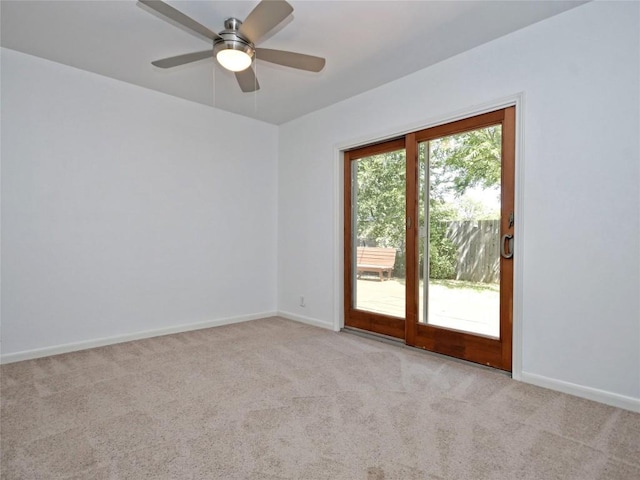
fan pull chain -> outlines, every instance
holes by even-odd
[[[211,77],[212,81],[211,85],[211,89],[213,90],[212,94],[213,100],[213,106],[215,107],[217,106],[216,97],[216,66],[215,62],[214,62],[211,67],[212,74]]]
[[[256,72],[254,82],[254,87],[257,87],[258,70],[257,63],[254,59],[254,71]],[[257,113],[257,88],[254,88],[254,113]]]

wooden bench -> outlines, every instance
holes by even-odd
[[[356,264],[357,268],[357,276],[359,277],[362,272],[371,272],[378,273],[380,281],[384,281],[384,273],[387,272],[387,279],[390,279],[390,276],[394,268],[396,253],[396,249],[394,248],[366,247],[357,247],[357,260]]]

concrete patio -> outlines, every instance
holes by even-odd
[[[499,286],[494,284],[473,284],[466,282],[432,280],[429,290],[429,304],[428,323],[432,325],[494,337],[499,337]],[[405,287],[404,280],[393,279],[381,282],[376,279],[363,278],[357,280],[357,308],[360,309],[404,318],[405,304]],[[420,289],[419,308],[420,322],[424,322],[424,294],[423,281],[420,281]]]

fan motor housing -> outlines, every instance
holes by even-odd
[[[214,55],[216,55],[220,50],[230,49],[242,51],[248,55],[253,59],[255,55],[255,48],[252,42],[238,34],[238,30],[242,24],[242,22],[235,18],[229,18],[224,21],[225,29],[219,33],[220,39],[214,41],[213,45]]]

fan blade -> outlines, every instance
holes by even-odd
[[[255,73],[252,67],[250,67],[242,71],[235,73],[236,78],[240,87],[242,91],[246,93],[256,91],[260,89]]]
[[[293,68],[314,72],[320,72],[324,67],[326,62],[324,58],[287,51],[261,48],[256,48],[255,50],[257,59]]]
[[[219,35],[162,1],[158,0],[138,0],[144,5],[154,10],[169,19],[174,21],[211,40],[222,39]]]
[[[193,62],[201,60],[208,58],[213,58],[213,52],[210,48],[209,50],[190,53],[167,58],[151,62],[154,66],[162,68],[169,68]]]
[[[284,0],[262,0],[249,14],[239,29],[240,34],[255,44],[258,40],[284,20],[293,11],[293,7]]]

